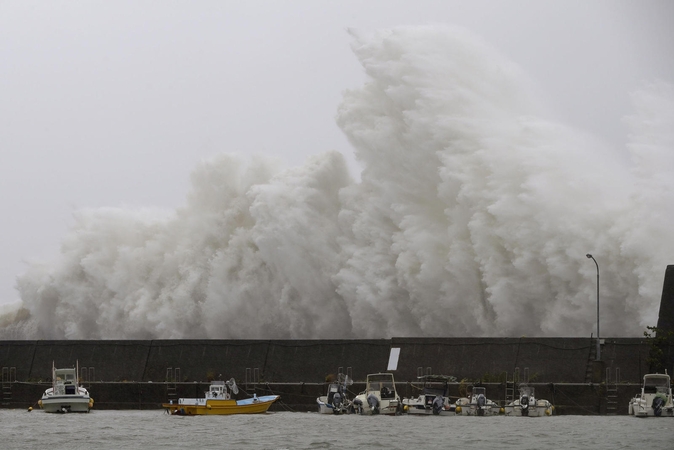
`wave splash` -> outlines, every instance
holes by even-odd
[[[598,139],[544,118],[527,78],[517,66],[465,30],[446,27],[404,27],[367,34],[353,33],[353,49],[371,80],[360,89],[346,92],[336,117],[363,168],[360,182],[352,181],[341,153],[329,152],[312,157],[301,167],[283,171],[263,157],[245,161],[233,155],[222,155],[195,168],[185,206],[169,213],[113,208],[77,211],[74,225],[63,241],[60,259],[52,264],[32,264],[17,282],[22,300],[20,312],[0,317],[0,334],[5,338],[79,339],[120,338],[386,338],[395,336],[587,336],[596,331],[596,267],[584,255],[591,252],[600,264],[602,335],[637,336],[656,322],[664,272],[674,253],[674,131],[674,88],[666,83],[653,83],[633,94],[635,113],[624,121],[630,130],[629,161]]]

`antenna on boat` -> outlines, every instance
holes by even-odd
[[[238,394],[239,390],[234,378],[232,378],[225,383],[228,387],[229,387],[233,394]]]

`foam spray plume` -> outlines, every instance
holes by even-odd
[[[445,27],[409,27],[353,36],[353,48],[370,79],[361,89],[346,92],[336,120],[348,137],[363,168],[360,182],[351,179],[341,153],[329,152],[311,157],[303,167],[283,170],[261,157],[247,161],[225,154],[196,166],[185,206],[167,214],[119,208],[81,210],[75,213],[75,224],[64,239],[59,260],[52,264],[32,264],[17,282],[23,303],[20,314],[0,317],[2,338],[84,339],[111,338],[380,338],[397,336],[588,336],[594,331],[596,300],[595,267],[584,256],[591,252],[601,264],[602,333],[608,336],[637,336],[656,321],[664,271],[674,254],[674,173],[674,89],[665,83],[649,85],[634,94],[635,114],[625,120],[631,131],[628,162],[598,139],[545,118],[519,68],[465,30]]]

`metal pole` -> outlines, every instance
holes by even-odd
[[[597,332],[596,355],[596,360],[599,361],[601,360],[600,333],[600,320],[599,297],[599,267],[597,262],[591,254],[587,254],[586,257],[592,259],[595,263],[597,271]]]

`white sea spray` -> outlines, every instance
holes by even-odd
[[[0,334],[5,337],[68,339],[119,338],[381,338],[399,336],[585,336],[596,331],[596,268],[584,255],[591,252],[601,265],[602,335],[637,336],[656,322],[665,267],[674,262],[674,93],[670,84],[653,82],[633,93],[635,113],[624,121],[632,133],[625,149],[612,149],[599,138],[549,120],[534,97],[528,77],[514,64],[464,29],[428,26],[395,28],[368,34],[353,32],[353,50],[371,80],[362,88],[346,92],[336,117],[363,168],[359,182],[350,178],[343,156],[335,151],[318,154],[299,167],[282,171],[274,161],[225,154],[196,166],[185,206],[170,212],[121,208],[78,210],[57,262],[35,263],[17,280],[23,314],[4,314]]]

